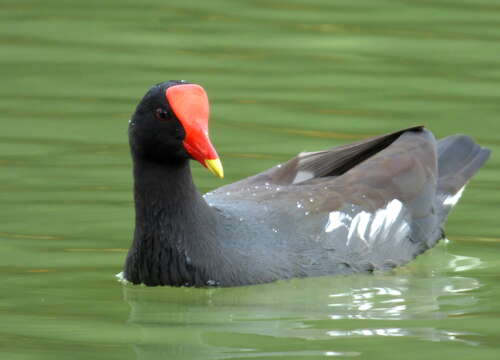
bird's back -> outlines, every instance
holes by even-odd
[[[233,273],[225,279],[242,283],[266,282],[282,278],[336,274],[386,269],[405,264],[435,244],[443,236],[442,224],[464,185],[488,158],[489,150],[482,148],[465,136],[451,137],[438,142],[430,132],[419,127],[359,142],[355,144],[314,153],[306,153],[255,176],[221,188],[204,196],[220,216],[217,240]]]

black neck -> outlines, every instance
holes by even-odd
[[[126,261],[125,272],[126,279],[134,283],[143,283],[147,285],[205,285],[204,271],[199,264],[214,241],[216,220],[213,211],[198,192],[193,182],[188,160],[182,160],[178,162],[169,164],[151,162],[142,158],[134,157],[134,187],[136,219],[134,240]]]

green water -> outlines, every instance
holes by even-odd
[[[494,0],[306,1],[152,1],[37,1],[1,0],[0,9],[0,358],[8,360],[49,359],[318,359],[338,357],[373,359],[498,359],[500,355],[500,229],[499,218],[500,134],[500,3]],[[315,150],[423,123],[440,137],[453,133],[467,133],[495,152],[485,168],[473,180],[447,223],[448,244],[443,243],[405,268],[386,274],[300,279],[265,285],[223,289],[153,288],[123,286],[113,278],[120,271],[133,231],[131,168],[126,137],[127,122],[134,106],[150,85],[168,79],[185,79],[204,85],[212,102],[211,135],[225,166],[226,178],[221,182],[195,163],[195,179],[203,191],[249,176],[305,150]]]

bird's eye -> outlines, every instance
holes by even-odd
[[[159,109],[156,109],[156,116],[158,120],[163,120],[161,121],[167,120],[170,118],[170,114],[169,111],[161,108],[157,108]]]

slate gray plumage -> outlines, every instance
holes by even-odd
[[[217,189],[202,197],[194,186],[187,157],[178,156],[175,161],[160,163],[141,155],[140,148],[150,146],[141,142],[143,110],[136,112],[131,125],[130,135],[134,166],[136,213],[136,227],[133,244],[128,255],[123,276],[127,281],[149,285],[205,286],[210,285],[230,286],[263,283],[285,278],[369,272],[379,269],[388,269],[405,264],[436,244],[443,236],[443,225],[448,213],[460,196],[463,187],[488,158],[490,151],[476,144],[467,136],[457,135],[436,141],[432,133],[419,126],[348,145],[312,153],[303,153],[283,164],[278,165],[262,173]]]
[[[482,148],[465,136],[453,136],[436,143],[433,134],[420,127],[343,147],[315,153],[302,154],[286,163],[250,178],[218,189],[204,197],[224,220],[226,226],[218,231],[229,235],[218,235],[216,243],[222,249],[230,249],[234,254],[230,258],[239,260],[230,266],[237,270],[233,277],[214,279],[224,285],[272,281],[281,278],[347,273],[392,268],[408,262],[424,251],[434,246],[443,235],[443,223],[454,202],[449,202],[465,185],[470,178],[488,158],[489,150]],[[371,157],[364,159],[367,152]],[[300,176],[301,171],[309,174]]]

